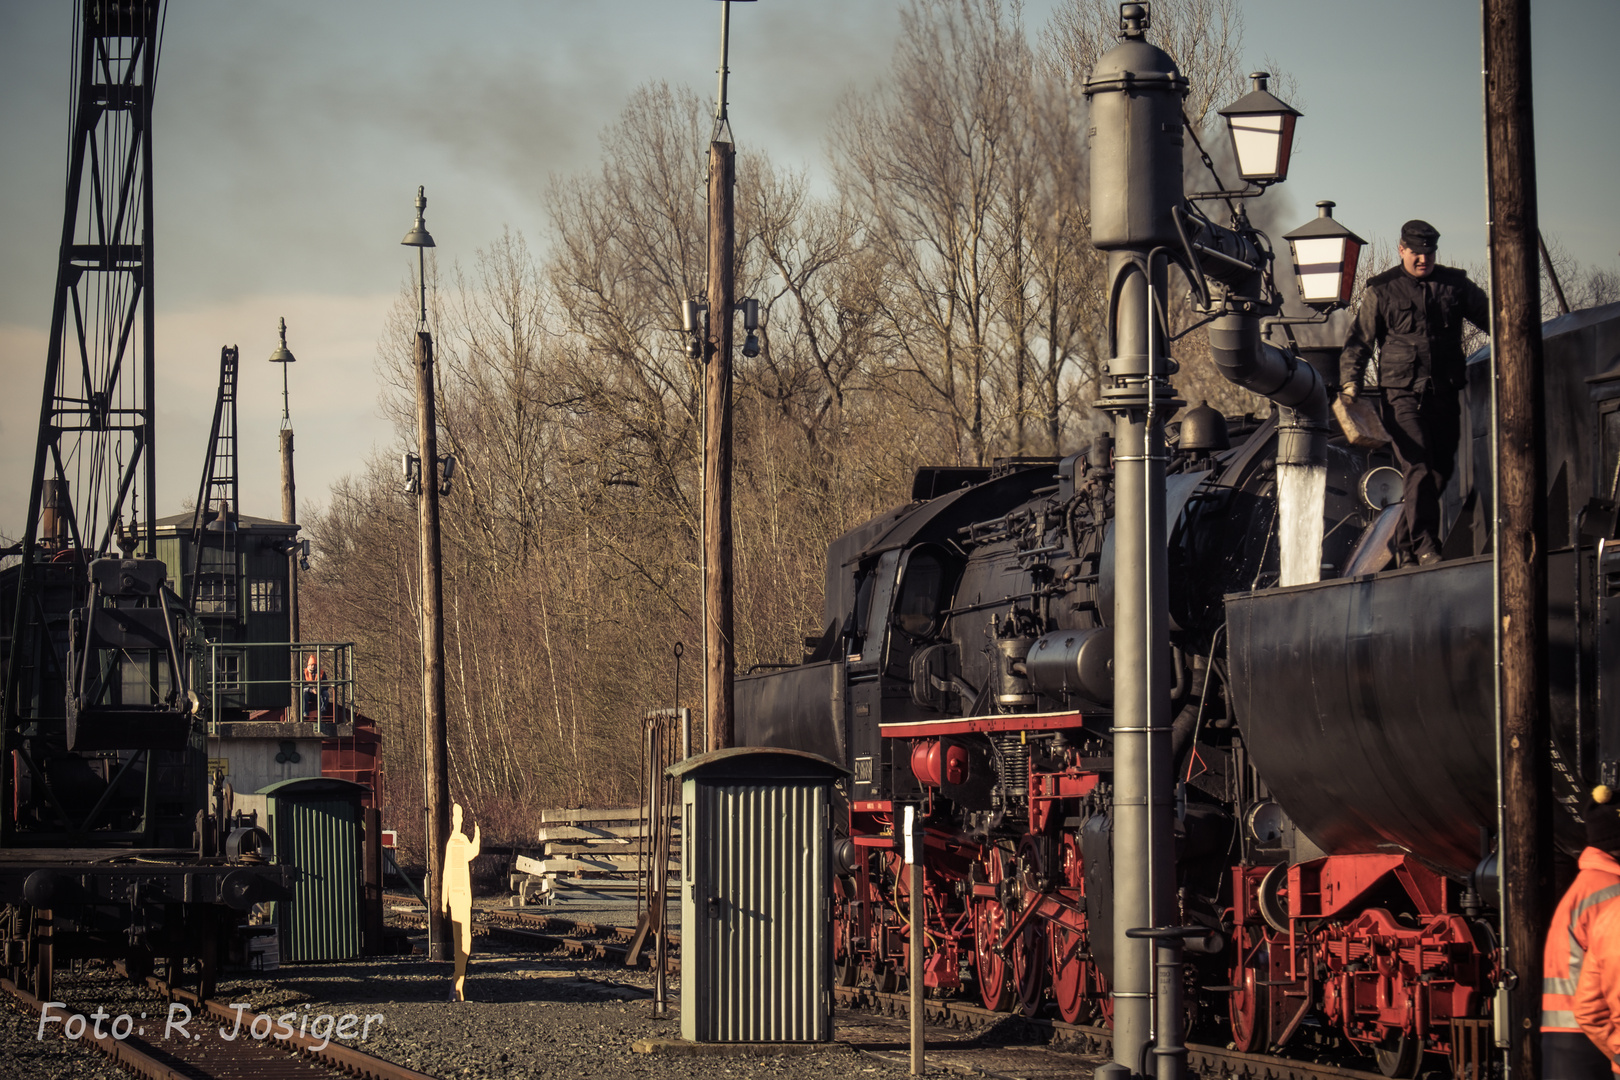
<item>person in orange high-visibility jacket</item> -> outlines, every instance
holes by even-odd
[[[1573,1013],[1590,1047],[1604,1055],[1609,1073],[1603,1080],[1620,1077],[1620,905],[1611,904],[1604,907],[1589,926],[1587,948],[1574,997]],[[1548,1033],[1543,1030],[1544,1060],[1551,1060],[1545,1049]],[[1557,1075],[1544,1069],[1544,1075],[1550,1077]]]
[[[1610,788],[1601,785],[1594,790],[1585,811],[1587,847],[1579,854],[1579,873],[1557,907],[1549,929],[1544,950],[1541,1026],[1543,1080],[1607,1080],[1620,1047],[1620,914],[1620,806]]]

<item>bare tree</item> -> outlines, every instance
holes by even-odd
[[[996,324],[1008,296],[1020,293],[1003,278],[998,284],[997,250],[1008,242],[996,234],[1009,224],[1006,186],[1014,179],[1013,164],[1022,147],[1020,102],[1026,99],[1021,83],[1031,75],[1032,59],[1015,11],[999,0],[912,0],[901,12],[902,29],[889,84],[871,101],[848,101],[832,135],[837,182],[868,223],[868,240],[884,257],[887,281],[879,312],[893,336],[895,352],[887,367],[892,389],[918,413],[947,423],[958,444],[958,459],[987,461],[999,406],[992,393],[993,368],[1022,362],[1005,354],[1006,330]]]
[[[885,347],[884,326],[877,317],[881,261],[863,245],[864,224],[845,200],[819,201],[810,196],[804,174],[780,172],[758,155],[744,155],[741,170],[741,274],[744,291],[761,300],[764,313],[759,362],[744,366],[743,376],[755,392],[775,403],[784,417],[798,427],[811,447],[821,447],[826,429],[841,423],[850,392],[870,388],[869,366]]]
[[[1152,42],[1169,53],[1191,84],[1185,108],[1189,119],[1201,128],[1212,122],[1214,111],[1247,92],[1242,52],[1243,18],[1239,0],[1160,0],[1152,6]],[[1116,44],[1119,37],[1119,5],[1111,0],[1069,0],[1057,7],[1041,35],[1043,68],[1053,77],[1079,83],[1090,73],[1098,57]],[[1291,75],[1276,73],[1282,87],[1293,90]]]

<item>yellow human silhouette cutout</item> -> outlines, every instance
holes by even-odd
[[[469,864],[480,852],[481,838],[477,824],[471,841],[462,830],[463,811],[459,804],[452,804],[452,833],[447,841],[443,865],[442,912],[449,916],[454,926],[454,954],[455,968],[454,983],[450,997],[452,1001],[465,1001],[465,976],[473,938],[471,906],[472,898]]]

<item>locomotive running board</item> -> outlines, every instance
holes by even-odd
[[[882,738],[915,738],[976,733],[1071,730],[1085,726],[1081,713],[1074,711],[1025,714],[999,714],[977,717],[955,717],[938,720],[886,723],[879,725]]]

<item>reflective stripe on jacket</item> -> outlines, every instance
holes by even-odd
[[[1547,935],[1544,951],[1541,1031],[1581,1031],[1575,1013],[1575,999],[1589,945],[1592,928],[1600,913],[1620,897],[1620,862],[1598,848],[1586,847],[1579,856],[1579,874],[1558,905]],[[1620,974],[1620,963],[1616,963],[1614,974]]]

